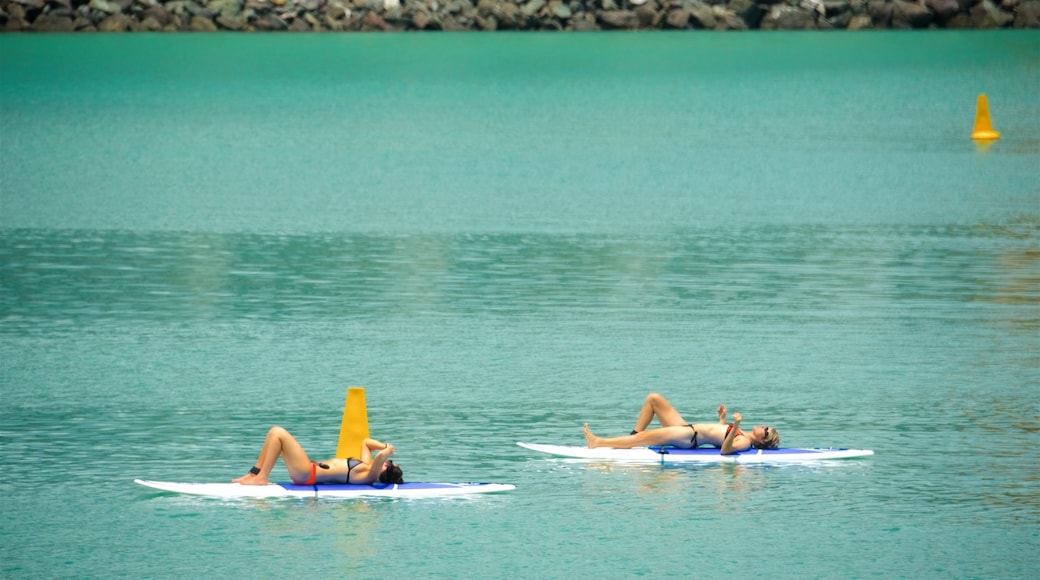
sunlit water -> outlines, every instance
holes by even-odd
[[[1040,58],[1040,33],[828,34],[0,36],[0,569],[6,577],[190,577],[336,575],[418,577],[605,577],[681,575],[813,577],[1031,577],[1040,569]],[[150,492],[132,478],[222,482],[247,471],[270,424],[286,425],[318,457],[334,452],[346,387],[365,386],[373,435],[390,440],[410,480],[509,482],[517,491],[472,499],[393,501],[220,501]],[[516,441],[580,444],[583,421],[605,434],[628,433],[645,393],[668,395],[690,420],[710,420],[718,403],[781,430],[784,445],[874,448],[872,458],[807,466],[635,466],[553,460],[515,447]],[[985,92],[1002,139],[985,149],[969,141],[976,97]]]

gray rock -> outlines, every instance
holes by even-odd
[[[126,14],[113,14],[106,17],[97,24],[97,30],[100,32],[125,32],[129,27],[129,18]]]
[[[636,8],[635,12],[639,22],[639,27],[643,29],[651,29],[658,28],[662,20],[661,16],[653,6],[649,4],[645,4]]]
[[[691,20],[695,28],[714,29],[717,23],[714,13],[711,7],[697,0],[690,3],[690,9]]]
[[[605,11],[600,14],[600,20],[605,27],[616,29],[636,29],[639,24],[639,17],[633,12],[625,10],[612,10],[610,11]]]
[[[245,29],[248,24],[249,19],[247,14],[240,12],[236,14],[225,14],[223,12],[216,17],[216,23],[220,25],[224,29],[237,31]]]
[[[690,14],[688,10],[682,9],[675,9],[668,12],[664,22],[668,28],[683,29],[687,28],[690,18]]]
[[[973,7],[970,12],[972,19],[975,28],[986,29],[1002,28],[1009,25],[1013,20],[1013,16],[1005,12],[988,0],[981,0],[983,1]]]
[[[888,28],[891,20],[893,9],[892,4],[884,0],[869,0],[867,7],[867,13],[870,17],[875,28]]]
[[[491,32],[497,30],[498,21],[493,15],[482,16],[478,14],[475,18],[475,22],[480,29],[484,31]]]
[[[716,20],[717,22],[715,30],[747,30],[749,25],[741,18],[726,8],[721,14],[716,14]]]
[[[916,2],[909,2],[902,0],[897,0],[893,2],[892,23],[893,28],[926,28],[933,22],[933,15],[931,11],[924,6]]]
[[[557,18],[564,20],[570,19],[573,15],[571,8],[568,5],[561,2],[555,2],[550,5],[550,12]]]
[[[1013,28],[1040,28],[1040,0],[1026,0],[1020,4],[1016,12],[1013,24]]]
[[[847,30],[864,30],[873,28],[871,17],[869,15],[861,14],[859,15],[854,15],[850,20],[847,27]]]
[[[529,0],[521,9],[522,14],[529,17],[534,15],[540,11],[546,4],[545,0]]]
[[[778,5],[772,7],[763,19],[761,25],[762,30],[812,30],[817,28],[814,14],[803,9],[782,5]]]
[[[931,11],[937,21],[944,23],[957,14],[960,9],[957,0],[924,0],[925,7]]]
[[[595,17],[592,12],[587,12],[571,19],[571,25],[576,32],[587,32],[599,30]]]
[[[763,12],[758,3],[753,0],[732,0],[728,6],[729,9],[746,23],[749,28],[754,29],[759,28],[761,21]]]
[[[115,2],[110,2],[107,0],[90,0],[89,5],[91,8],[110,15],[121,13],[123,9],[121,5]]]
[[[216,24],[208,17],[200,15],[193,15],[190,20],[189,27],[190,31],[203,32],[215,32],[217,28]]]
[[[70,32],[74,30],[74,26],[73,19],[69,17],[54,16],[49,14],[41,14],[31,25],[30,30],[41,32]]]
[[[824,0],[822,4],[823,4],[825,11],[825,15],[829,18],[843,14],[844,14],[852,10],[848,0]]]

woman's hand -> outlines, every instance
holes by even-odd
[[[733,421],[735,425],[739,425],[740,422],[742,418],[740,413],[738,413],[740,412],[734,413],[734,421]]]

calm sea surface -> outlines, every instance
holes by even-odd
[[[0,35],[0,574],[7,578],[307,576],[555,578],[687,575],[733,577],[1029,578],[1040,570],[1040,32],[777,34]],[[513,493],[467,499],[395,501],[224,501],[154,493],[132,483],[135,478],[223,482],[249,469],[269,425],[284,424],[317,457],[334,453],[346,388],[365,386],[373,435],[393,442],[408,480],[513,482]],[[806,466],[636,466],[548,459],[514,446],[516,441],[580,444],[583,421],[604,434],[627,433],[650,390],[668,395],[690,420],[711,420],[718,403],[780,430],[785,445],[873,448],[873,458]],[[1000,140],[985,149],[969,140],[977,94],[986,92]]]

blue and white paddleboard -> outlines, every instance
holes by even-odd
[[[581,446],[570,446],[526,443],[518,442],[519,447],[559,457],[593,460],[604,460],[643,463],[655,462],[680,463],[801,463],[871,456],[875,453],[871,450],[824,448],[783,448],[768,450],[751,449],[739,453],[723,455],[718,448],[706,447],[694,449],[685,449],[650,447],[640,447],[628,449],[599,448],[591,449]]]
[[[223,498],[261,498],[280,497],[357,498],[400,497],[417,498],[455,496],[509,491],[515,489],[515,485],[490,483],[411,483],[384,485],[332,484],[310,485],[299,485],[288,483],[279,483],[262,486],[243,485],[236,483],[186,483],[155,481],[135,479],[135,483],[148,487],[169,492]]]

